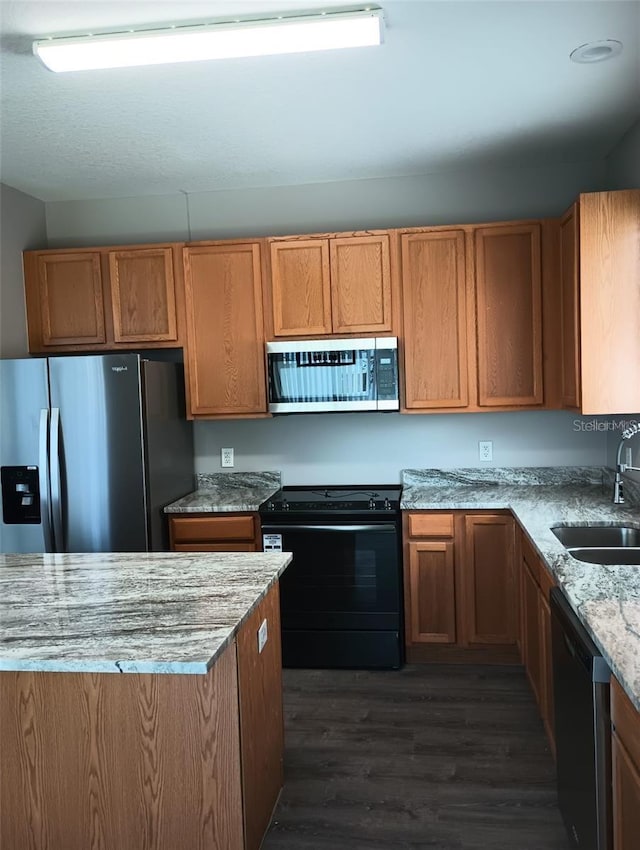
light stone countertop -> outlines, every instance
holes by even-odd
[[[289,553],[162,553],[42,554],[0,555],[0,670],[205,674],[292,559]]]
[[[261,504],[277,491],[281,485],[280,472],[240,472],[236,473],[197,474],[197,490],[164,507],[165,514],[213,513],[236,512],[256,512]]]
[[[555,525],[623,524],[640,528],[640,502],[616,506],[611,501],[613,487],[608,469],[569,467],[571,468],[524,469],[404,470],[401,507],[405,510],[468,510],[507,509],[512,511],[602,653],[635,705],[640,711],[640,566],[606,566],[582,562],[572,557],[550,530]],[[625,491],[630,497],[633,485],[628,483]]]

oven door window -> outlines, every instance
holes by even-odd
[[[285,528],[272,526],[263,527],[263,531],[281,533],[283,537],[283,550],[293,552],[294,559],[281,578],[282,628],[326,628],[330,629],[351,628],[398,628],[400,599],[400,564],[397,526],[393,523],[377,524],[355,524],[305,525]]]

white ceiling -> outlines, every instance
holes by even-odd
[[[202,2],[52,2],[0,0],[1,178],[4,183],[45,200],[116,197],[284,185],[415,174],[500,162],[534,163],[604,157],[640,115],[640,1],[582,0],[531,2],[380,0],[386,20],[383,46],[323,53],[63,74],[49,73],[31,53],[32,39],[49,35],[103,31],[136,25],[202,21],[237,14],[345,6],[345,2],[297,0]],[[575,65],[567,57],[578,44],[606,38],[620,39],[625,45],[621,57],[598,65]]]

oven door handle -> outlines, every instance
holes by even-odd
[[[382,533],[397,532],[397,525],[390,523],[380,523],[376,524],[359,524],[337,525],[311,524],[269,525],[262,525],[262,533],[269,533],[310,532],[320,531],[343,532],[347,533],[358,532],[367,532]]]

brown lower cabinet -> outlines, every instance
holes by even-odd
[[[225,551],[252,552],[261,551],[259,515],[252,513],[229,513],[216,515],[208,514],[193,514],[169,517],[169,530],[170,550],[175,551]]]
[[[553,686],[553,678],[551,648],[551,621],[549,601],[549,593],[555,583],[551,575],[524,533],[520,530],[518,536],[519,588],[521,625],[520,630],[520,645],[522,662],[539,708],[552,751],[555,753]]]
[[[612,755],[613,783],[613,806],[614,850],[635,850],[638,846],[640,831],[640,715],[631,702],[616,678],[612,676],[611,685]]]
[[[2,769],[0,773],[0,847],[5,848],[84,850],[91,847],[172,850],[183,847],[205,850],[258,850],[282,787],[283,731],[279,599],[279,586],[275,584],[206,674],[136,674],[0,671],[0,710],[2,741]],[[267,620],[267,640],[260,652],[258,645],[258,628]]]
[[[514,520],[508,512],[487,512],[435,511],[431,512],[406,512],[403,518],[406,574],[405,579],[405,612],[407,660],[411,662],[431,660],[517,662],[517,599],[514,575]]]

